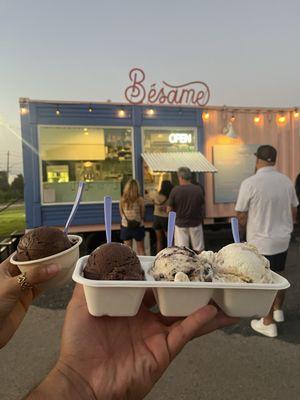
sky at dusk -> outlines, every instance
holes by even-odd
[[[147,84],[164,81],[179,83],[195,80],[205,81],[210,86],[211,94],[210,105],[285,107],[300,106],[300,82],[299,75],[300,53],[299,48],[300,26],[299,22],[300,4],[299,0],[254,0],[250,1],[224,0],[204,2],[197,0],[178,1],[174,0],[147,1],[139,0],[112,0],[108,1],[94,0],[43,0],[0,0],[0,170],[5,168],[7,150],[11,153],[12,174],[21,171],[21,151],[20,142],[16,135],[20,133],[18,98],[23,97],[48,100],[125,101],[124,90],[128,83],[128,72],[134,65],[145,69]]]

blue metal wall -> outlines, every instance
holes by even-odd
[[[30,101],[24,105],[28,108],[28,112],[21,116],[21,123],[23,142],[23,156],[24,170],[26,215],[27,227],[31,228],[43,225],[63,225],[71,209],[71,205],[52,205],[42,206],[40,194],[40,171],[38,149],[38,125],[115,126],[126,126],[134,128],[134,154],[135,178],[142,184],[142,127],[197,127],[197,142],[198,150],[203,151],[204,137],[202,117],[202,110],[194,108],[157,106],[135,106],[119,104],[106,104],[72,103],[58,104],[54,103]],[[103,208],[102,204],[81,204],[73,223],[74,225],[103,224],[104,220]],[[119,222],[120,218],[117,204],[113,203],[113,222]],[[125,110],[125,117],[121,118],[117,115],[120,109]],[[151,107],[155,112],[153,116],[149,116],[146,112]],[[146,219],[152,218],[147,212]],[[57,108],[61,114],[56,115]],[[92,112],[88,111],[91,106]]]

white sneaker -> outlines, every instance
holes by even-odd
[[[259,319],[261,320],[253,320],[251,321],[251,325],[252,329],[266,336],[271,337],[276,337],[277,335],[277,327],[275,323],[269,324],[270,325],[265,325],[263,322],[263,318]]]
[[[274,321],[279,322],[284,322],[285,318],[284,319],[284,314],[282,310],[274,310],[273,315],[273,317]]]

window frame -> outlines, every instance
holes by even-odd
[[[60,125],[56,124],[55,125],[51,124],[37,124],[38,140],[38,144],[39,170],[40,178],[39,176],[40,188],[40,197],[41,201],[40,202],[41,206],[45,207],[50,206],[72,205],[74,202],[63,202],[45,203],[43,199],[43,182],[42,163],[40,141],[41,132],[41,128],[46,127],[51,127],[55,128],[66,127],[84,129],[82,128],[105,129],[131,129],[132,156],[132,176],[135,180],[135,166],[136,162],[135,157],[135,145],[134,126],[126,126],[96,125],[89,125],[85,124],[83,125],[61,124]],[[100,201],[94,201],[82,202],[83,205],[94,204],[104,204],[104,200]],[[112,203],[118,204],[120,200],[113,200]]]
[[[141,145],[142,153],[145,153],[145,149],[144,145],[145,139],[145,130],[149,129],[154,131],[158,130],[162,130],[183,129],[181,130],[187,129],[192,130],[194,135],[195,141],[195,149],[192,151],[199,151],[198,148],[198,130],[196,126],[153,126],[143,125],[145,126],[141,126],[141,136],[142,134],[141,141]],[[142,173],[143,191],[143,196],[145,196],[145,185],[144,172],[143,163],[145,163],[145,159],[142,159],[142,168],[141,175]],[[172,145],[171,142],[170,145]]]
[[[145,151],[144,145],[145,139],[145,130],[149,129],[150,130],[155,130],[153,131],[159,130],[176,129],[176,130],[180,129],[184,130],[185,129],[193,130],[195,141],[195,147],[194,151],[198,151],[198,144],[197,127],[193,126],[145,126],[145,125],[141,127],[141,132],[142,136],[141,140],[142,146],[141,145],[143,154]],[[172,143],[169,144],[172,145]]]

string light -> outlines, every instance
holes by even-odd
[[[286,124],[287,120],[287,119],[284,113],[282,112],[280,112],[280,113],[276,115],[276,122],[278,126],[284,126]]]
[[[203,112],[202,117],[204,121],[208,121],[210,117],[210,116],[209,112]]]
[[[298,118],[300,114],[299,113],[298,108],[295,108],[293,115],[294,115],[294,118]]]
[[[56,114],[56,116],[60,116],[60,111],[58,107],[58,105],[55,112]]]
[[[152,108],[150,110],[149,108],[146,112],[148,116],[152,116],[156,113],[155,112]]]
[[[23,106],[21,106],[20,111],[21,115],[25,115],[29,112],[28,111],[27,107]]]
[[[121,118],[124,118],[126,114],[124,109],[120,109],[118,112],[118,116]]]
[[[258,111],[256,115],[254,116],[253,121],[255,125],[262,125],[263,123],[263,118],[264,118],[262,114]]]
[[[89,111],[91,113],[93,110],[92,106],[90,105],[88,109],[88,113]]]
[[[84,135],[88,136],[89,135],[88,128],[84,128]]]

